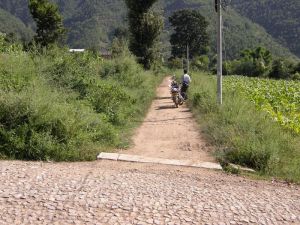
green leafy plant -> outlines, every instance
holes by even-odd
[[[91,52],[76,54],[70,53],[65,49],[54,47],[43,51],[38,51],[25,52],[17,50],[0,52],[0,157],[12,159],[71,161],[80,160],[93,160],[100,151],[106,151],[113,148],[128,146],[130,135],[145,113],[154,95],[155,88],[160,80],[160,75],[156,76],[145,72],[135,61],[133,57],[128,55],[112,60],[104,60]],[[5,48],[10,48],[8,43]]]
[[[172,57],[184,57],[186,54],[187,46],[189,49],[190,57],[193,58],[202,54],[207,53],[207,49],[209,41],[209,39],[207,31],[208,23],[205,18],[201,15],[199,11],[193,10],[183,9],[185,10],[180,10],[175,12],[169,19],[171,24],[174,29],[174,33],[170,36],[170,42],[172,46]]]
[[[145,69],[150,69],[154,62],[155,61],[157,52],[155,50],[155,45],[157,44],[158,38],[162,30],[163,26],[163,19],[160,14],[151,10],[152,5],[158,0],[146,0],[140,1],[130,0],[126,0],[125,2],[129,10],[128,15],[129,20],[130,42],[129,47],[135,56],[137,56],[139,62],[143,65]]]
[[[61,43],[65,36],[66,31],[63,25],[63,21],[61,16],[59,13],[57,4],[52,3],[47,0],[29,0],[29,8],[33,18],[35,20],[37,27],[37,33],[34,39],[39,44],[43,47],[48,46],[55,43]]]
[[[189,90],[190,92],[189,104],[201,125],[201,129],[206,135],[208,139],[216,148],[216,154],[220,162],[232,163],[253,168],[263,175],[275,176],[290,180],[296,181],[300,181],[300,174],[299,170],[300,162],[300,150],[299,122],[297,118],[299,115],[299,98],[298,94],[299,86],[299,82],[291,81],[262,79],[239,76],[229,76],[224,78],[224,87],[223,89],[224,103],[221,107],[217,103],[216,88],[216,81],[215,77],[203,74],[197,73],[193,75],[193,81]]]

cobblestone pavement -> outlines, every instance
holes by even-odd
[[[86,163],[61,163],[57,164],[33,162],[1,161],[0,166],[0,224],[110,224],[114,225],[145,224],[245,224],[300,224],[300,187],[264,181],[252,181],[246,178],[227,175],[222,172],[218,172],[187,168],[147,165],[105,161]]]

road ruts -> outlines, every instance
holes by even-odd
[[[169,225],[184,224],[300,224],[300,191],[298,186],[291,186],[263,181],[253,181],[239,177],[227,175],[221,172],[209,171],[196,169],[103,161],[87,163],[69,163],[49,164],[34,162],[0,161],[0,224],[101,224],[105,225],[154,224],[165,224]]]

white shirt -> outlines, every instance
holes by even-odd
[[[182,79],[183,83],[185,83],[189,85],[191,81],[191,79],[189,75],[188,74],[184,74]]]

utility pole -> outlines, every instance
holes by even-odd
[[[187,57],[186,55],[187,63],[187,70],[189,73],[189,46],[187,43],[186,51]]]
[[[221,106],[223,102],[222,91],[222,63],[223,58],[222,55],[222,0],[215,0],[216,8],[218,14],[217,23],[217,30],[218,28],[217,37],[217,55],[218,53],[217,60],[217,92],[218,102]]]

